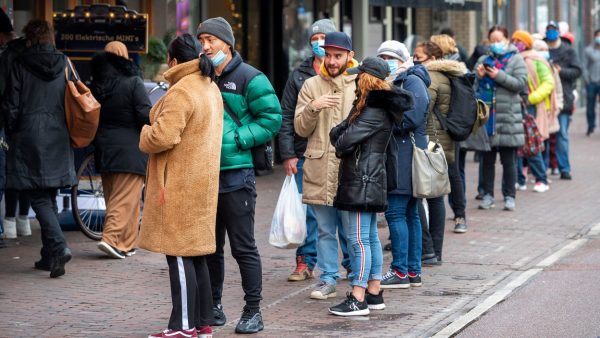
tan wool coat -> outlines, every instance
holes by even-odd
[[[448,113],[451,99],[451,85],[448,76],[461,76],[467,73],[467,69],[464,63],[452,60],[436,60],[423,63],[428,70],[431,80],[431,84],[427,90],[431,98],[427,117],[426,132],[430,140],[434,141],[438,140],[444,151],[448,163],[454,163],[455,159],[455,143],[450,137],[444,129],[433,110],[438,110],[442,116],[446,117]]]
[[[334,77],[329,76],[323,64],[320,74],[306,80],[299,94],[294,119],[294,127],[297,134],[308,139],[307,148],[305,152],[305,162],[303,168],[303,202],[309,204],[332,206],[337,190],[340,159],[335,156],[335,148],[331,145],[329,135],[330,130],[346,119],[351,109],[355,96],[355,75],[344,74]],[[326,94],[339,95],[343,98],[341,106],[317,110],[311,105],[314,100]],[[353,58],[348,64],[348,68],[359,66]]]
[[[139,148],[150,155],[147,169],[145,199],[140,236],[139,247],[150,251],[172,256],[200,256],[214,253],[216,249],[215,228],[220,166],[220,152],[221,148],[224,110],[220,92],[216,84],[206,77],[200,75],[198,59],[174,66],[164,74],[171,86],[166,94],[156,103],[150,112],[150,124],[142,129]]]

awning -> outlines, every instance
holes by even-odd
[[[467,10],[482,11],[482,4],[481,0],[477,1],[475,0],[471,1],[463,0],[369,0],[369,4],[372,6],[385,6],[400,7],[423,8],[427,8],[451,10]]]

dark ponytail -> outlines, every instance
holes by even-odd
[[[199,69],[202,75],[209,77],[213,82],[215,79],[215,70],[213,65],[209,58],[206,55],[202,54],[202,48],[198,40],[188,33],[186,33],[175,38],[168,46],[168,51],[170,58],[177,59],[178,63],[184,63],[196,59],[200,56],[200,64]]]

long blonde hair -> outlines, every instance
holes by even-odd
[[[355,109],[352,115],[349,120],[350,123],[353,123],[358,117],[361,113],[366,103],[366,98],[369,92],[373,90],[391,90],[391,85],[384,80],[378,78],[367,73],[362,72],[358,76],[358,88],[360,91],[360,95],[356,104]]]
[[[456,43],[454,39],[450,36],[445,34],[442,34],[438,35],[433,35],[430,37],[430,41],[435,43],[441,48],[444,55],[444,56],[456,53],[458,52],[458,48],[456,47]]]

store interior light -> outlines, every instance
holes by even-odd
[[[88,18],[92,15],[91,14],[90,12],[85,12],[85,17]]]
[[[112,13],[109,13],[110,18],[114,18],[115,16],[115,14],[111,12]]]

